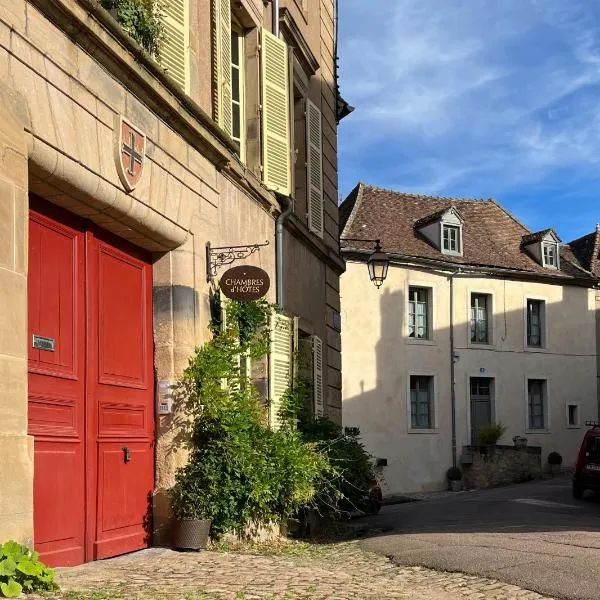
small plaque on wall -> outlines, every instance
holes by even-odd
[[[33,334],[33,340],[32,344],[33,348],[46,351],[53,352],[55,351],[55,342],[54,338],[45,337]]]

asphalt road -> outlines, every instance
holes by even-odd
[[[397,564],[411,566],[420,565],[440,570],[457,571],[489,577],[520,586],[550,596],[572,600],[600,600],[600,498],[587,493],[583,501],[572,499],[570,479],[561,478],[475,492],[462,492],[435,499],[383,507],[379,515],[356,520],[354,525],[371,531],[363,542],[365,547],[391,556]]]

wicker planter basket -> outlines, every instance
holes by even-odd
[[[174,548],[186,550],[198,550],[206,548],[209,537],[211,520],[189,519],[182,519],[175,521],[173,532],[172,543]]]

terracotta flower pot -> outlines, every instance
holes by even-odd
[[[172,544],[174,548],[188,550],[198,550],[206,548],[208,542],[211,523],[211,520],[191,519],[180,519],[175,522],[173,531]]]

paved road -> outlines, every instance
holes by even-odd
[[[419,565],[441,570],[457,571],[494,578],[550,596],[572,600],[598,600],[600,596],[600,498],[588,495],[580,502],[571,497],[570,480],[561,478],[481,491],[457,493],[434,499],[384,507],[378,516],[358,520],[355,525],[381,529],[364,540],[365,548],[388,554],[399,565]]]

